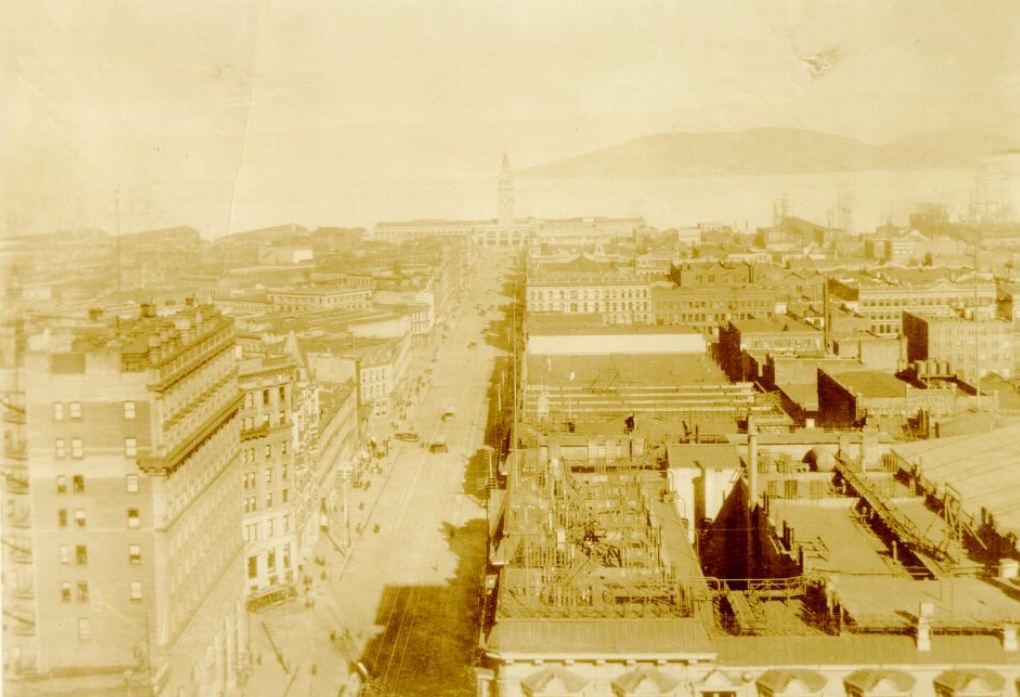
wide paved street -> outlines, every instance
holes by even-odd
[[[253,615],[252,633],[261,657],[248,691],[251,695],[336,695],[348,683],[351,664],[359,660],[370,676],[364,694],[421,695],[471,695],[475,689],[471,664],[477,635],[477,597],[485,559],[486,530],[483,494],[489,459],[483,447],[489,410],[488,393],[497,357],[504,352],[484,336],[491,323],[504,317],[499,308],[509,300],[498,293],[500,278],[489,256],[466,294],[460,315],[453,318],[448,339],[441,344],[433,368],[433,380],[407,426],[421,435],[421,442],[392,441],[382,475],[376,475],[369,490],[351,489],[352,529],[360,523],[362,531],[347,558],[323,541],[324,567],[312,566],[317,581],[309,594],[315,605],[307,609],[302,598]],[[444,437],[450,451],[431,454],[424,444]],[[456,416],[444,422],[440,416],[450,408]],[[475,305],[481,304],[487,312],[481,316]]]

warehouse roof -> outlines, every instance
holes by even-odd
[[[839,383],[855,392],[861,397],[882,398],[893,398],[905,396],[907,384],[888,372],[873,370],[856,370],[854,371],[839,371],[835,376],[825,371]]]
[[[984,433],[920,441],[895,446],[894,451],[910,464],[918,464],[922,477],[936,484],[949,484],[961,494],[963,509],[980,518],[983,509],[993,516],[999,528],[1020,533],[1020,450],[1016,447],[1020,439],[1020,424],[1013,424]]]

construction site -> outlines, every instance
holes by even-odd
[[[607,436],[531,429],[524,446],[509,453],[503,467],[505,488],[495,490],[490,501],[490,547],[478,695],[697,695],[701,693],[819,695],[851,694],[1007,695],[1020,675],[1020,584],[1014,534],[995,523],[987,509],[975,516],[957,488],[929,482],[918,462],[874,432],[759,434],[751,418],[751,433],[733,434],[726,442],[647,446],[639,431]]]

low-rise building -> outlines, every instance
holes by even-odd
[[[299,339],[313,373],[321,383],[343,383],[353,380],[357,385],[360,404],[371,408],[372,418],[378,422],[398,415],[403,399],[402,390],[407,378],[410,360],[410,337],[406,335],[400,338],[382,339],[367,339],[352,337],[336,339],[307,337]]]
[[[311,286],[272,290],[267,293],[268,299],[277,311],[325,310],[357,310],[370,308],[372,300],[372,290],[365,288],[350,287],[343,285]]]
[[[785,306],[772,289],[755,286],[708,286],[685,288],[655,285],[650,290],[652,323],[667,326],[676,325],[692,327],[708,337],[714,338],[718,336],[720,326],[731,320],[745,320],[753,318],[769,319],[785,311]]]
[[[876,277],[858,275],[853,277],[831,278],[828,284],[831,302],[841,302],[857,313],[869,319],[870,331],[880,336],[896,336],[902,332],[902,312],[925,312],[935,308],[966,309],[995,311],[996,301],[996,283],[990,279],[973,278],[957,282],[943,278],[930,281],[911,282],[907,281],[895,282]]]
[[[701,262],[690,261],[679,264],[674,264],[670,270],[670,278],[678,288],[703,288],[707,286],[746,286],[754,282],[754,267],[750,264],[741,262],[731,263],[713,261],[709,262]]]
[[[907,344],[907,358],[909,362],[932,360],[948,363],[949,367],[963,378],[971,381],[978,380],[989,373],[996,373],[1005,378],[1012,377],[1016,360],[1014,352],[1014,323],[995,317],[970,313],[969,318],[951,310],[920,312],[904,312],[902,318],[903,331]]]
[[[866,424],[895,423],[902,424],[910,420],[929,418],[939,419],[959,413],[967,409],[991,409],[994,405],[994,397],[978,394],[975,389],[952,374],[929,374],[924,370],[898,375],[876,370],[840,370],[835,373],[820,367],[818,377],[819,425],[828,428],[856,428]]]
[[[823,333],[811,325],[792,318],[776,318],[770,319],[752,318],[740,320],[732,320],[720,329],[718,356],[721,365],[731,380],[745,380],[748,373],[746,355],[751,354],[793,355],[824,352]]]

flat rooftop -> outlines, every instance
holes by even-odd
[[[904,397],[906,393],[907,383],[888,372],[873,370],[851,370],[849,371],[839,371],[834,374],[830,374],[836,381],[863,397],[880,398],[891,398]]]
[[[705,386],[718,385],[734,388],[718,366],[706,356],[698,354],[670,355],[650,355],[632,356],[625,353],[593,356],[530,356],[526,357],[527,380],[529,384],[583,388],[627,386],[666,385],[682,386],[699,385]]]
[[[761,318],[754,317],[750,318],[730,321],[732,325],[743,334],[785,332],[816,333],[820,335],[821,330],[808,323],[798,319],[789,317]]]
[[[893,631],[910,629],[916,625],[918,609],[921,603],[930,603],[934,609],[931,621],[934,630],[976,630],[994,627],[1006,622],[1020,622],[1020,602],[985,580],[974,577],[945,575],[934,579],[915,579],[892,555],[886,544],[853,510],[855,498],[829,498],[813,501],[776,499],[770,505],[770,517],[776,530],[782,530],[785,525],[793,529],[794,543],[803,553],[806,572],[819,572],[831,579],[835,594],[854,624],[861,629]],[[923,499],[910,497],[906,499],[889,499],[890,505],[937,537],[940,531],[932,529],[936,517],[924,508]]]
[[[684,467],[700,467],[714,470],[739,469],[741,465],[740,455],[736,446],[730,443],[692,443],[690,444],[668,444],[667,449],[667,463],[669,468]]]

